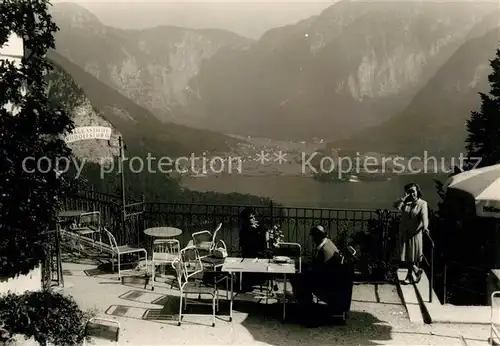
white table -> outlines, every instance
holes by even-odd
[[[233,289],[234,281],[234,273],[256,273],[279,274],[283,274],[284,278],[283,307],[283,320],[285,320],[286,314],[286,274],[296,274],[295,263],[275,263],[268,259],[227,257],[220,271],[227,272],[231,275],[231,281],[230,315],[230,321],[232,321],[232,313],[234,297]]]
[[[145,230],[144,231],[145,234],[152,237],[161,238],[172,238],[178,236],[182,234],[182,230],[174,227],[152,227],[154,228],[149,228]]]

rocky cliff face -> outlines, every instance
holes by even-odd
[[[67,5],[54,6],[54,18],[62,30],[56,35],[57,51],[102,81],[151,111],[161,119],[223,132],[291,139],[305,139],[315,137],[338,139],[388,119],[405,108],[414,96],[465,41],[471,30],[483,17],[496,9],[495,3],[427,2],[370,2],[340,1],[316,16],[295,24],[270,30],[257,43],[221,30],[193,30],[165,27],[136,31],[119,30],[103,26],[96,18],[80,7]]]
[[[185,106],[189,94],[198,95],[199,91],[196,86],[188,87],[189,81],[198,74],[201,64],[223,47],[230,46],[238,49],[246,46],[252,41],[232,33],[220,30],[193,30],[167,26],[144,30],[134,31],[120,30],[104,26],[94,15],[77,5],[64,3],[55,5],[52,14],[60,30],[56,35],[57,51],[62,55],[78,65],[101,81],[114,88],[141,105],[146,106],[151,110],[155,110],[159,117],[164,120],[171,120],[177,118],[172,109]]]
[[[210,154],[223,153],[238,145],[240,141],[221,134],[198,129],[194,129],[172,123],[162,122],[145,108],[138,105],[114,89],[99,80],[56,52],[50,51],[47,57],[58,67],[57,74],[53,78],[59,90],[53,90],[53,98],[64,105],[78,117],[77,121],[86,122],[92,119],[95,123],[97,115],[105,122],[110,124],[121,133],[129,149],[128,156],[137,155],[144,157],[149,153],[156,157],[168,155],[172,159],[180,156],[199,155],[203,152]]]
[[[221,51],[206,63],[202,71],[192,83],[200,84],[204,114],[215,126],[233,131],[241,130],[240,121],[244,124],[243,128],[252,134],[286,137],[307,138],[318,136],[337,138],[348,135],[367,126],[382,122],[404,108],[415,94],[464,41],[470,31],[492,8],[494,4],[420,2],[357,2],[343,1],[331,6],[317,17],[289,26],[272,30],[265,34],[260,41],[245,52],[233,52]],[[222,77],[216,71],[226,70],[226,76]]]
[[[100,163],[109,157],[114,157],[119,155],[118,148],[118,137],[122,135],[120,131],[114,127],[111,123],[104,119],[100,113],[92,106],[91,102],[80,87],[75,83],[70,75],[56,64],[53,70],[48,74],[49,86],[48,96],[50,100],[59,107],[62,106],[71,116],[74,122],[75,127],[88,126],[102,126],[112,128],[112,133],[109,146],[108,141],[93,139],[73,142],[68,144],[78,158],[90,162]]]
[[[425,151],[430,155],[437,155],[441,157],[457,156],[464,152],[466,133],[466,121],[470,116],[471,110],[478,110],[481,102],[478,92],[489,92],[488,76],[491,72],[489,61],[494,58],[496,49],[500,48],[500,28],[491,29],[491,24],[486,28],[482,22],[472,34],[472,38],[459,48],[456,52],[416,96],[404,111],[379,126],[367,129],[347,140],[334,143],[333,147],[348,148],[363,151],[372,150],[382,152],[389,152],[422,157]],[[484,34],[484,29],[489,27],[490,31]]]

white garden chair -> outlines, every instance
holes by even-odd
[[[152,259],[151,258],[152,277],[151,290],[154,290],[156,266],[159,265],[170,265],[177,259],[179,259],[180,253],[180,244],[179,240],[175,239],[156,239],[153,244]]]
[[[207,230],[196,232],[192,234],[193,244],[195,246],[202,258],[210,255],[214,251],[218,244],[217,240],[217,236],[218,232],[222,227],[222,223],[219,223],[215,230],[213,234]],[[220,243],[223,248],[226,249],[225,243],[221,239]]]

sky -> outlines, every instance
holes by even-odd
[[[63,2],[69,2],[78,3],[93,13],[106,25],[127,29],[136,29],[152,27],[160,25],[171,25],[197,29],[204,28],[214,28],[230,30],[243,36],[257,39],[266,31],[273,28],[291,24],[318,14],[323,10],[335,2],[331,0],[275,0],[271,1],[257,0],[224,0],[220,1],[206,0],[184,0],[180,1],[162,0],[130,0],[126,1],[114,0],[99,1],[95,0],[70,0],[63,1],[53,0],[52,3]]]

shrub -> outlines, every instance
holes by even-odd
[[[46,345],[49,343],[56,345],[76,345],[81,344],[85,336],[85,324],[89,318],[93,316],[93,312],[86,312],[81,311],[76,302],[70,297],[61,294],[48,291],[43,291],[39,292],[28,292],[21,295],[10,293],[0,297],[0,322],[4,331],[4,340],[10,338],[17,333],[23,335],[28,339],[32,337],[41,345]]]
[[[355,232],[342,232],[337,236],[336,243],[343,252],[346,252],[349,245],[356,249],[355,264],[356,269],[361,275],[363,280],[376,281],[396,282],[398,264],[394,260],[394,256],[393,252],[395,244],[394,239],[399,220],[395,215],[390,214],[385,211],[379,211],[378,216],[367,221],[367,230],[362,230]]]

